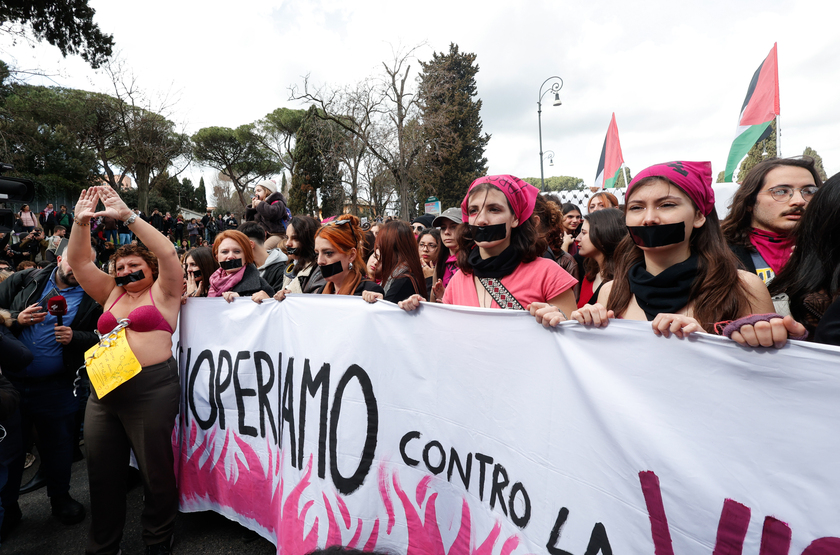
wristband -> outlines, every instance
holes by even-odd
[[[89,227],[90,225],[90,220],[88,220],[88,223],[83,223],[79,220],[76,218],[74,218],[74,223],[77,225],[84,227]]]
[[[720,333],[728,338],[730,338],[735,331],[739,331],[740,328],[745,325],[753,325],[758,322],[764,321],[768,322],[773,319],[778,318],[784,318],[780,315],[775,313],[769,313],[767,314],[753,314],[727,323]],[[808,338],[808,331],[806,330],[804,334],[799,336],[793,336],[789,335],[789,339],[794,340],[804,340]],[[722,324],[725,322],[716,323],[716,328]]]

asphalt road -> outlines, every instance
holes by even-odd
[[[0,547],[0,555],[83,555],[90,521],[89,514],[82,523],[65,527],[52,514],[45,487],[34,492],[21,496],[20,501],[23,518],[19,526]],[[200,513],[179,513],[176,523],[174,553],[178,555],[232,554],[243,555],[275,555],[276,550],[273,544],[241,526],[215,513],[209,511]],[[139,486],[129,491],[127,503],[127,519],[122,544],[123,555],[143,555],[144,549],[141,534],[140,518],[143,501],[143,487]],[[73,463],[70,495],[89,509],[89,498],[86,461]],[[23,483],[27,482],[38,466],[37,462],[24,473]]]

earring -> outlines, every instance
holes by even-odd
[[[348,270],[352,270],[353,268],[353,264],[351,261],[348,265]]]

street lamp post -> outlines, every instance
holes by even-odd
[[[554,92],[555,96],[555,100],[552,106],[558,106],[562,104],[559,97],[559,90],[562,89],[563,81],[559,76],[552,76],[545,80],[541,86],[540,85],[538,100],[538,116],[540,159],[541,181],[541,191],[545,190],[544,180],[543,157],[542,143],[541,124],[541,102],[543,97],[550,92]],[[543,92],[543,87],[552,80],[556,80],[550,87]]]
[[[548,159],[549,161],[549,166],[553,166],[553,159],[555,155],[554,151],[550,150],[544,152],[543,159]]]

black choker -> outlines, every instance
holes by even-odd
[[[653,320],[659,313],[676,313],[688,305],[692,287],[697,277],[698,265],[698,257],[695,253],[686,260],[672,266],[655,276],[648,272],[643,261],[633,266],[627,274],[631,292],[635,295],[637,302],[645,313],[648,320]]]

